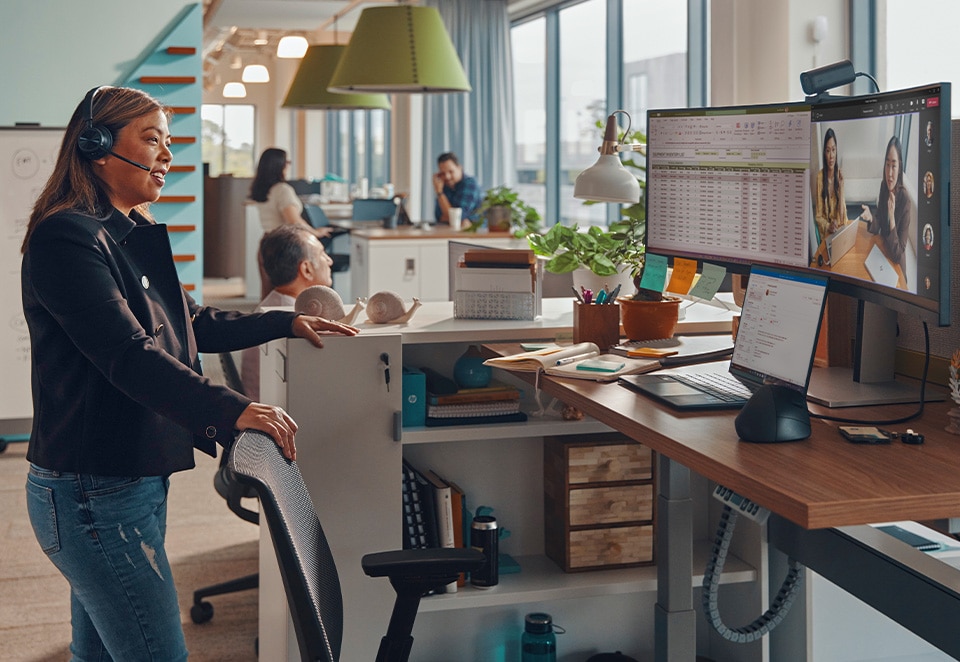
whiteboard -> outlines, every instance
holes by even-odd
[[[0,127],[0,421],[8,422],[7,429],[12,420],[30,419],[32,415],[30,364],[30,341],[22,309],[20,279],[21,254],[20,248],[33,204],[51,174],[63,136],[63,129]]]

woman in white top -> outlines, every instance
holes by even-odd
[[[268,148],[262,153],[258,163],[257,171],[250,190],[250,197],[256,204],[264,234],[284,224],[302,226],[319,238],[325,238],[331,234],[332,229],[328,227],[314,228],[302,217],[303,205],[293,187],[286,182],[285,171],[289,164],[286,151],[278,148]],[[262,297],[274,288],[261,264],[260,268]]]

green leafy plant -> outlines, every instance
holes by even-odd
[[[487,190],[480,206],[477,210],[477,215],[485,215],[487,211],[495,207],[504,207],[510,209],[510,229],[516,238],[522,238],[532,233],[539,233],[543,227],[542,219],[538,211],[527,204],[520,198],[518,193],[508,186],[502,185]],[[483,225],[482,221],[476,221],[466,230],[475,232]]]
[[[544,266],[551,273],[567,273],[584,266],[598,276],[613,276],[623,265],[628,268],[636,290],[633,298],[637,300],[661,300],[661,292],[639,288],[645,263],[646,218],[645,211],[645,163],[631,151],[631,156],[622,160],[624,166],[636,173],[641,193],[639,202],[621,207],[621,218],[608,226],[607,230],[593,225],[583,232],[577,225],[570,227],[556,224],[544,235],[528,235],[528,242],[537,255],[550,258]],[[640,130],[618,134],[622,143],[645,143],[645,136]],[[602,130],[605,124],[601,121],[596,124]],[[603,204],[589,201],[583,204]]]

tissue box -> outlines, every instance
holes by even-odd
[[[416,368],[404,366],[402,370],[402,427],[425,426],[426,410],[426,377],[424,372]]]

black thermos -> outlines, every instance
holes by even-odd
[[[481,551],[485,558],[481,567],[471,572],[471,585],[480,588],[489,588],[497,585],[499,580],[498,565],[498,525],[495,517],[488,515],[478,515],[473,520],[471,526],[471,546]]]

